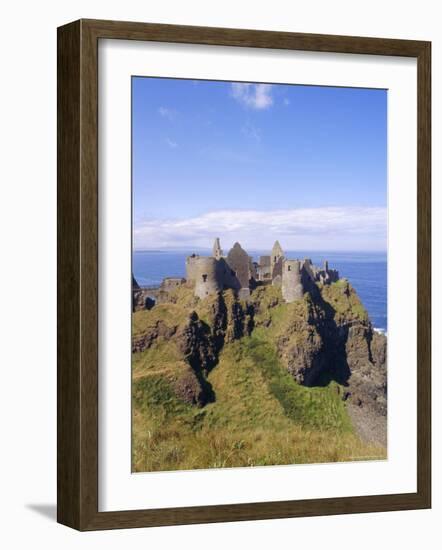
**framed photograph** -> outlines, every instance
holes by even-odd
[[[430,42],[90,20],[80,20],[58,28],[58,522],[80,530],[91,530],[427,508],[431,507],[430,300],[430,89]]]

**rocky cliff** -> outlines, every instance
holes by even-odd
[[[169,300],[148,310],[134,313],[133,350],[135,355],[150,350],[163,367],[164,375],[176,396],[185,403],[201,407],[216,401],[217,396],[211,385],[209,373],[218,367],[220,355],[225,347],[252,334],[274,349],[281,363],[299,385],[310,387],[324,387],[333,383],[360,435],[367,440],[385,444],[386,438],[387,389],[386,360],[386,337],[374,331],[367,314],[355,291],[347,280],[343,279],[330,285],[317,285],[301,299],[289,304],[283,303],[280,287],[262,286],[255,289],[247,302],[239,300],[230,289],[203,300],[194,297],[191,287],[184,285],[170,293]]]

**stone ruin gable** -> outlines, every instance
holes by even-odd
[[[229,266],[234,273],[239,283],[241,289],[249,289],[252,277],[251,260],[247,253],[237,241],[227,255],[227,262]]]
[[[271,255],[271,263],[273,267],[276,264],[279,259],[284,257],[284,252],[278,240],[276,240],[272,248]]]
[[[283,261],[285,260],[284,252],[278,240],[276,240],[272,248],[271,255],[271,276],[272,280],[278,276],[282,276]]]
[[[213,257],[218,260],[222,258],[223,256],[223,251],[222,251],[219,238],[216,238],[213,247]]]
[[[133,274],[132,275],[132,289],[135,290],[140,289],[140,287],[135,278]]]

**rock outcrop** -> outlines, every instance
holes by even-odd
[[[357,427],[373,423],[370,438],[377,441],[385,441],[386,421],[377,421],[387,413],[386,337],[374,331],[367,314],[355,291],[345,279],[330,284],[316,284],[300,298],[291,303],[284,303],[280,287],[268,285],[256,288],[248,300],[240,300],[233,290],[221,292],[195,303],[193,295],[186,301],[185,288],[178,289],[171,298],[174,310],[182,316],[175,321],[160,319],[146,324],[146,328],[133,337],[133,352],[142,352],[163,341],[175,344],[182,361],[188,366],[174,378],[173,389],[176,395],[185,402],[201,406],[216,399],[208,380],[208,374],[217,365],[221,351],[225,345],[249,335],[255,330],[274,347],[283,365],[298,383],[307,386],[326,386],[332,381],[338,382],[340,395],[347,405]],[[159,305],[151,311],[160,313],[163,306]],[[152,312],[142,312],[149,317]]]

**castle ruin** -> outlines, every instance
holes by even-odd
[[[240,299],[247,299],[255,287],[262,285],[269,284],[280,287],[284,301],[290,303],[301,298],[307,292],[311,290],[315,284],[331,284],[339,279],[338,270],[330,269],[326,260],[321,268],[314,266],[310,259],[291,259],[287,258],[279,242],[275,242],[269,255],[261,256],[256,263],[237,241],[224,257],[219,238],[215,238],[211,256],[202,256],[194,253],[186,258],[186,277],[168,277],[164,279],[154,298],[163,301],[164,295],[180,285],[188,283],[193,285],[195,296],[202,299],[227,289],[231,289],[235,291]],[[134,303],[140,304],[144,302],[140,297],[143,292],[133,276],[132,280],[134,299]],[[152,295],[152,289],[149,289],[148,297]]]

